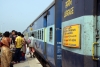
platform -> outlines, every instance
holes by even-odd
[[[42,67],[42,66],[38,60],[36,59],[38,58],[29,58],[29,55],[26,56],[26,61],[22,61],[21,63],[15,64],[14,63],[14,67]]]

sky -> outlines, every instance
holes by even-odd
[[[23,32],[36,18],[50,5],[54,0],[0,0],[0,32],[10,31],[11,32],[13,30],[20,31],[18,32]]]

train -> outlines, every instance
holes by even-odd
[[[36,40],[36,44],[35,42],[34,47],[36,51],[36,55],[43,64],[43,67],[100,67],[100,46],[100,35],[99,37],[100,31],[100,7],[99,9],[100,4],[100,0],[55,0],[33,21],[23,32],[23,34],[28,38],[33,32],[35,36],[34,37]]]

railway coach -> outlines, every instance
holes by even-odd
[[[36,43],[34,46],[36,50],[36,54],[43,63],[44,67],[48,66],[53,67],[100,67],[100,46],[100,35],[99,37],[100,31],[100,7],[100,1],[98,0],[54,0],[56,1],[52,3],[37,19],[24,31],[26,35],[30,36],[31,33],[35,33]]]
[[[62,65],[61,60],[61,12],[62,8],[61,10],[62,7],[61,0],[58,0],[60,1],[56,3],[58,5],[55,5],[55,0],[46,10],[45,10],[31,23],[33,24],[29,24],[31,25],[23,32],[26,36],[26,38],[29,37],[33,32],[34,34],[34,36],[36,40],[36,42],[34,46],[36,51],[36,53],[35,53],[37,57],[38,57],[40,61],[43,65],[45,67],[49,66],[50,67],[60,67],[62,66],[61,63]]]
[[[100,67],[100,51],[99,53],[100,49],[100,41],[99,37],[100,39],[99,33],[100,35],[100,16],[99,18],[100,12],[100,0],[62,0],[62,67]]]

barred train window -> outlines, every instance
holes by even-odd
[[[37,31],[34,32],[34,36],[36,39],[38,34]]]
[[[32,32],[34,34],[34,38],[36,38],[35,32],[36,31]]]
[[[48,30],[50,31],[49,34],[49,41],[51,42],[53,38],[53,31],[52,27]]]
[[[35,34],[37,39],[38,39],[38,32],[37,30]]]
[[[40,40],[41,38],[41,29],[40,31]]]
[[[32,32],[34,33],[34,38],[37,38],[38,33],[37,32],[37,31]]]
[[[32,32],[30,32],[30,37],[32,34]]]
[[[31,35],[35,33],[33,31]]]
[[[39,29],[38,31],[38,40],[39,38]]]
[[[43,39],[43,28],[42,30],[42,41]]]
[[[29,31],[29,36],[30,38],[31,34]]]

